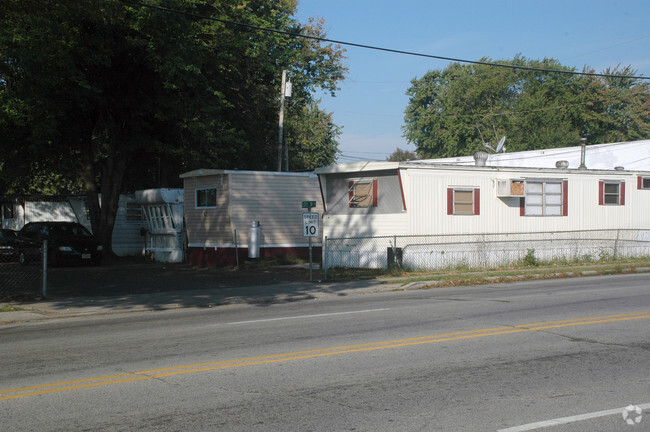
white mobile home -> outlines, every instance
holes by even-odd
[[[385,267],[391,259],[391,254],[401,254],[404,262],[415,260],[413,267],[434,267],[449,266],[459,260],[498,264],[499,260],[489,254],[495,243],[501,243],[499,251],[518,257],[533,249],[543,256],[541,251],[575,246],[581,238],[589,238],[582,243],[596,244],[593,234],[616,243],[615,253],[620,253],[624,234],[650,255],[650,171],[572,169],[560,164],[561,168],[544,168],[465,166],[424,161],[407,162],[376,162],[344,164],[317,169],[324,197],[325,211],[323,222],[324,235],[329,239],[348,239],[338,244],[326,242],[327,252],[340,255],[326,266]],[[594,255],[595,249],[575,248],[571,255]],[[378,246],[377,237],[385,237],[385,242]]]
[[[85,226],[90,232],[92,230],[85,196],[79,195],[69,196],[23,196],[5,197],[0,201],[1,210],[0,215],[2,228],[18,231],[27,223],[41,221],[60,221],[77,222]],[[120,195],[118,208],[112,236],[113,252],[118,256],[128,256],[141,255],[143,251],[143,241],[140,230],[144,227],[140,205],[135,202],[134,195]]]
[[[298,173],[201,169],[183,174],[185,197],[185,214],[188,242],[188,260],[190,264],[203,267],[230,266],[249,257],[269,257],[290,255],[308,257],[309,239],[302,236],[302,213],[308,210],[302,208],[302,201],[316,202],[312,212],[322,212],[322,200],[317,177],[310,173]],[[321,242],[319,237],[314,239],[314,255],[319,259]],[[248,249],[251,242],[254,249],[259,248],[258,254]]]
[[[184,262],[186,241],[185,236],[184,211],[184,194],[183,189],[171,189],[161,188],[136,191],[135,200],[142,209],[147,226],[143,232],[144,236],[145,253],[154,259],[161,262]]]

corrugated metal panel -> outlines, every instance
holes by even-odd
[[[539,174],[510,172],[493,172],[477,170],[466,171],[425,170],[409,169],[408,174],[407,205],[412,234],[465,233],[528,232],[570,231],[584,229],[649,228],[650,200],[650,190],[639,190],[635,188],[636,176],[626,172],[616,172],[592,174],[543,172]],[[501,198],[496,196],[496,178],[524,178],[540,178],[568,179],[568,216],[541,216],[537,217],[520,215],[520,201],[519,197]],[[480,188],[481,215],[446,215],[446,192],[449,187],[465,187]],[[625,205],[598,206],[598,179],[621,180],[626,182],[626,196]]]
[[[184,187],[185,193],[184,200],[185,218],[188,240],[190,244],[210,245],[208,244],[233,244],[233,235],[229,213],[229,183],[227,174],[202,177],[188,177],[184,179]],[[196,188],[217,187],[217,203],[216,208],[196,208],[195,195]]]
[[[141,229],[145,226],[140,213],[135,212],[141,208],[132,196],[121,195],[119,201],[118,209],[116,215],[115,223],[112,235],[112,248],[114,253],[119,256],[133,256],[142,254],[144,246],[144,238],[141,234]]]
[[[394,214],[364,215],[326,215],[323,219],[323,223],[324,235],[330,238],[336,237],[338,238],[352,236],[366,237],[379,236],[408,235],[408,215],[405,213],[396,213]]]
[[[316,207],[311,210],[322,214],[322,207],[320,189],[317,178],[313,176],[281,176],[259,172],[242,174],[236,173],[230,173],[231,215],[233,228],[237,229],[240,243],[246,243],[248,238],[248,229],[252,221],[259,221],[261,228],[261,245],[289,245],[306,244],[309,240],[302,235],[302,213],[308,210],[302,208],[302,201],[316,201]]]

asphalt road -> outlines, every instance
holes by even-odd
[[[650,275],[642,274],[541,281],[388,293],[272,305],[243,305],[204,309],[189,309],[17,324],[0,327],[0,423],[2,431],[83,431],[88,430],[223,431],[526,431],[650,431]],[[636,407],[622,414],[626,406]]]

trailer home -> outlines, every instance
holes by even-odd
[[[0,215],[2,228],[18,231],[27,223],[41,221],[64,221],[80,223],[92,232],[87,203],[84,195],[71,195],[69,196],[21,196],[3,197],[0,201]],[[120,195],[112,237],[113,251],[117,256],[129,256],[142,255],[144,246],[141,230],[144,226],[140,205],[135,201],[134,195]]]
[[[135,200],[143,211],[146,227],[142,230],[141,237],[144,241],[145,254],[156,261],[165,262],[183,262],[185,258],[185,252],[186,238],[184,218],[184,189],[171,189],[161,188],[136,191]]]
[[[299,173],[200,169],[183,174],[185,197],[185,214],[188,242],[188,262],[192,265],[205,267],[232,266],[247,259],[287,256],[309,257],[309,239],[302,234],[302,213],[309,209],[301,207],[303,202],[315,202],[312,212],[322,212],[322,201],[317,177],[311,173]],[[313,239],[313,253],[316,259],[320,258],[321,236]]]
[[[605,253],[650,255],[650,171],[576,169],[559,162],[556,168],[536,168],[443,164],[430,161],[376,162],[343,164],[317,169],[324,197],[325,210],[323,221],[327,267],[385,267],[394,262],[416,268],[499,265],[518,260],[532,252],[539,259],[586,257]]]

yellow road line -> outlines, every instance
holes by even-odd
[[[93,387],[154,379],[190,373],[194,373],[231,368],[283,362],[346,354],[398,348],[434,343],[469,339],[558,328],[606,323],[650,318],[650,311],[632,313],[579,318],[535,323],[513,326],[506,326],[448,333],[444,334],[401,339],[293,352],[229,360],[202,363],[147,370],[134,373],[112,375],[18,388],[0,391],[0,400],[6,400]]]

